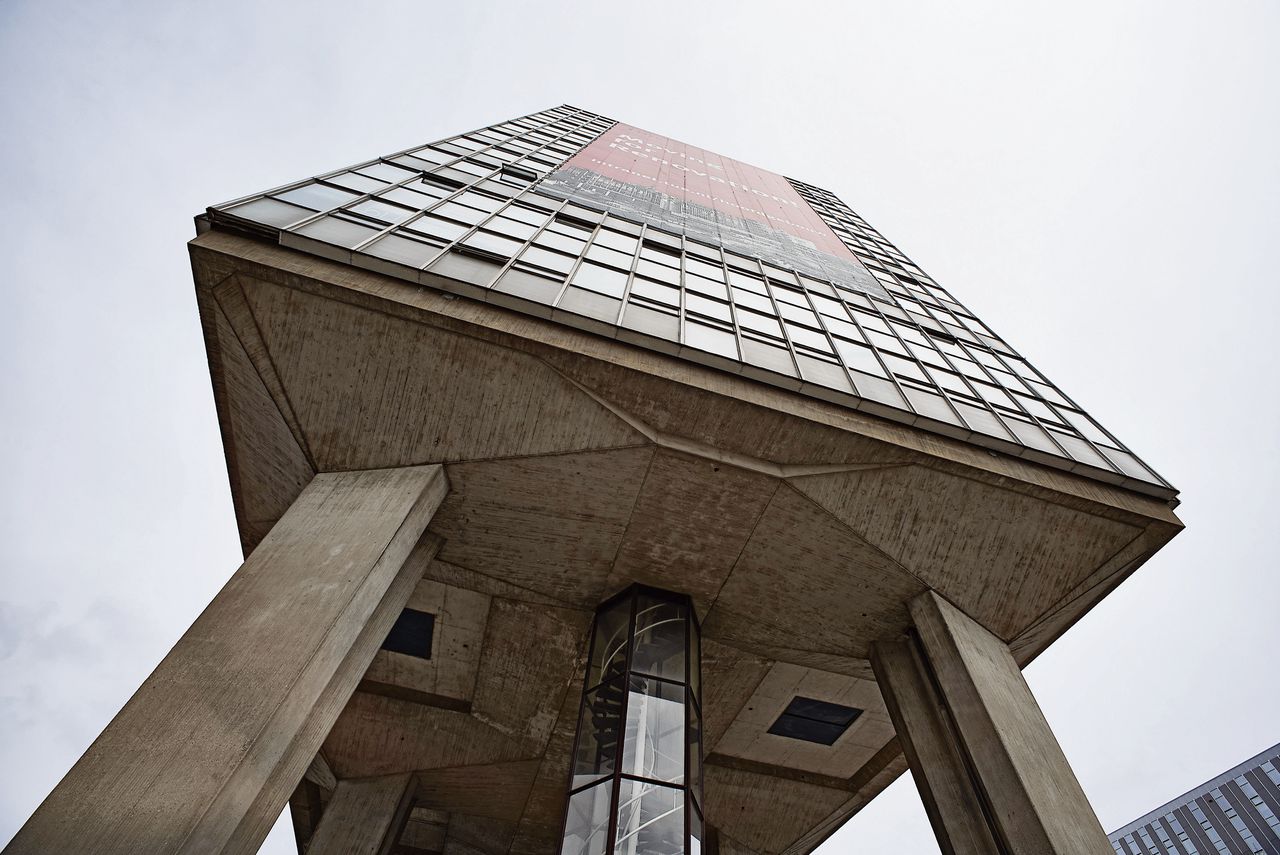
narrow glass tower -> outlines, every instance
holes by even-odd
[[[688,597],[634,585],[600,606],[594,621],[575,746],[561,855],[693,855],[700,852],[703,834],[702,801],[702,734],[700,703],[700,631]]]

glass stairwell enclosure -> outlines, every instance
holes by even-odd
[[[594,623],[572,765],[561,855],[700,855],[702,848],[702,734],[700,700],[700,632],[692,604],[686,596],[634,585],[599,607]]]

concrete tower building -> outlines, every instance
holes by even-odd
[[[946,853],[1110,853],[1112,849],[1021,675],[1021,669],[1180,530],[1172,487],[831,192],[566,105],[209,208],[189,246],[245,563],[14,839],[8,852],[253,852],[287,803],[302,851],[482,855],[807,854],[909,767]]]

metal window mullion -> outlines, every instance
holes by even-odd
[[[824,322],[824,315],[819,311],[812,295],[804,284],[802,280],[797,279],[807,303],[817,319],[819,328],[828,341],[837,364],[843,371],[853,390],[854,395],[861,397],[858,386],[853,376],[850,367],[846,365],[835,344],[833,335]],[[839,301],[842,308],[849,314],[842,301]]]
[[[692,698],[692,657],[691,653],[693,640],[692,623],[693,604],[691,599],[685,608],[684,659],[685,668],[684,701],[684,761],[683,778],[685,785],[683,795],[684,810],[683,855],[689,855],[691,835],[691,822],[690,817],[693,806],[693,791],[696,784],[693,778],[690,760],[691,754],[691,724],[690,713]],[[726,280],[726,288],[731,287]],[[731,291],[727,295],[733,297]]]
[[[320,181],[326,181],[335,176],[360,169],[382,161],[387,157],[394,157],[409,153],[410,149],[392,155],[370,159],[357,164],[333,170],[313,176],[286,183],[277,187],[240,197],[208,207],[218,210],[224,209],[250,201],[259,199]],[[402,166],[396,165],[400,168],[408,168]],[[427,143],[428,146],[436,143]],[[425,146],[418,146],[419,149]]]
[[[352,248],[352,252],[361,251],[374,242],[392,233],[398,229],[405,228],[423,218],[445,204],[456,201],[458,197],[474,187],[474,184],[469,184],[455,190],[446,196],[436,200],[423,209],[414,212],[407,218],[391,225]],[[495,214],[490,214],[481,220],[481,224],[488,222]],[[349,205],[358,204],[367,200],[363,198],[347,204]],[[477,228],[479,224],[471,226],[472,229]],[[346,207],[332,210],[346,210]],[[396,187],[404,185],[399,183]],[[447,241],[446,248],[450,245]],[[424,265],[418,269],[423,269]]]
[[[428,208],[360,244],[353,252],[363,248],[397,228],[403,228],[427,216],[447,203],[456,201],[458,197],[471,190],[481,181],[489,179],[488,177],[479,179],[473,184],[463,186],[448,196],[439,200]],[[513,200],[508,199],[497,211],[489,212],[478,223],[468,226],[462,235],[451,241],[447,241],[440,255],[453,249],[470,237],[499,215]],[[416,269],[423,271],[441,256],[437,256]],[[503,266],[504,272],[514,259],[512,255]],[[524,246],[529,245],[526,240]]]
[[[966,437],[966,441],[976,432],[960,412],[945,388],[930,377],[927,370],[923,370],[929,382],[958,419],[961,427],[969,431],[970,437]],[[891,333],[901,344],[910,359],[920,365],[924,365],[923,361],[919,359],[888,317],[881,313]],[[908,316],[906,320],[901,322],[911,323],[923,333],[923,328],[916,322],[911,320],[910,313],[899,304],[899,309]],[[907,403],[916,414],[929,420],[933,417],[919,413],[907,398]]]
[[[990,402],[981,395],[973,384],[973,380],[957,368],[946,351],[939,347],[935,349],[948,370],[961,377],[963,383],[973,391],[973,397],[977,399],[981,406],[994,415],[1003,426],[1003,421]],[[982,371],[990,377],[989,371],[979,360],[970,360],[976,363]],[[1004,428],[1013,436],[1015,443],[1021,444],[1017,439],[1016,435],[1008,427]],[[970,429],[975,433],[980,434],[981,432],[974,430],[970,424]],[[995,384],[999,388],[1000,384],[994,382],[994,378],[991,378],[994,386]],[[927,332],[925,337],[928,338]]]
[[[873,356],[884,372],[888,380],[910,408],[911,406],[895,374],[889,367],[879,350],[870,338],[866,330],[857,319],[858,312],[852,309],[841,300],[853,326],[857,329],[863,341],[870,350]],[[879,317],[878,311],[873,308],[868,311],[877,311]]]
[[[889,330],[889,334],[900,343],[908,358],[919,363],[909,347],[899,334],[887,315],[873,304],[876,300],[872,299],[872,309]],[[931,417],[919,412],[906,394],[901,383],[893,371],[888,369],[888,364],[881,360],[911,413],[919,418],[930,419]],[[972,430],[959,414],[950,400],[944,395],[943,400],[960,420],[961,425],[972,432]],[[872,350],[878,350],[873,343]],[[867,337],[868,343],[871,343],[871,338]]]
[[[387,190],[406,186],[409,182],[421,180],[427,173],[418,172],[399,182],[386,184],[386,187],[380,188],[375,192],[361,194],[357,198],[339,206],[316,212],[311,215],[279,229],[280,232],[292,231],[303,226],[308,225],[324,216],[330,215],[339,211],[348,212],[351,206],[376,198]],[[320,181],[325,181],[334,176],[360,168],[359,166],[346,169],[307,180],[310,184]],[[357,246],[362,247],[383,234],[380,233],[373,238],[368,239]],[[422,214],[418,214],[410,217],[401,223],[408,223]],[[361,164],[365,166],[381,161],[380,159]],[[266,194],[261,194],[263,198],[276,191],[270,191]],[[306,186],[305,181],[297,186]],[[395,227],[394,223],[388,230]]]
[[[592,120],[582,122],[548,141],[528,152],[517,157],[513,164],[517,163],[545,151],[551,146],[566,139],[572,134],[589,126]],[[615,120],[610,120],[612,124],[594,135],[591,139],[584,143],[576,146],[572,154],[558,158],[559,165],[563,165],[566,161],[575,155],[610,129],[619,123]],[[540,175],[531,185],[536,183],[543,177]],[[489,146],[486,151],[495,146]]]
[[[650,674],[635,670],[634,675],[648,679],[655,680],[669,686],[679,687],[685,684],[682,681]]]
[[[318,182],[330,180],[345,173],[355,171],[379,163],[385,162],[400,168],[409,168],[402,165],[389,163],[393,157],[414,156],[412,152],[443,143],[474,133],[490,130],[496,126],[492,125],[477,129],[361,162],[281,185],[275,188],[211,206],[210,210],[221,211],[243,203],[260,199]],[[450,167],[469,157],[486,152],[507,141],[521,138],[521,134],[514,134],[501,141],[461,155],[455,155],[444,163],[427,170],[419,170],[402,181],[388,184],[375,192],[362,194],[344,205],[315,212],[279,229],[278,232],[290,231],[306,226],[324,216],[374,198],[388,189],[404,186],[411,182],[423,178],[439,169]],[[359,244],[350,251],[358,251],[396,229],[413,222],[458,195],[501,172],[501,167],[465,185],[437,203],[398,223],[391,225]],[[549,146],[565,139],[570,134],[587,126],[589,120],[563,133],[518,159],[543,151]],[[506,121],[534,120],[544,114],[545,110],[538,113],[530,114]],[[548,122],[543,121],[542,126],[552,125],[559,119]],[[617,124],[616,120],[601,116],[600,118]],[[590,141],[576,148],[579,152]],[[452,152],[440,152],[447,155]],[[529,185],[536,185],[536,180]]]
[[[602,774],[599,778],[571,789],[567,789],[567,793],[570,797],[597,786],[612,778],[612,774]]]
[[[388,156],[393,157],[404,155],[410,155],[414,151],[424,147],[455,139],[461,136],[492,130],[497,125],[490,125],[474,129],[439,140],[409,148]],[[530,120],[556,108],[552,107],[533,113],[511,119],[504,120],[501,124],[525,120]]]
[[[980,360],[973,360],[988,377],[993,385],[1005,392],[1013,402],[1015,407],[1035,426],[1039,428],[1068,461],[1076,462],[1065,449],[1053,436],[1038,417],[1027,409],[1019,402],[1014,390],[1008,388],[996,378],[989,366]],[[1009,367],[998,351],[990,348],[990,352],[1001,365],[1008,369]],[[1004,421],[1006,417],[1002,416],[1001,412],[983,398],[984,402],[998,418]],[[1031,447],[1019,439],[1016,432],[1010,430],[1014,435],[1018,445],[1027,448]],[[1018,376],[1017,372],[1009,370],[1008,373]],[[965,344],[966,348],[972,346]]]
[[[620,327],[628,305],[631,292],[633,288],[636,273],[648,226],[642,223],[640,233],[637,237],[637,244],[628,272],[628,276],[617,315],[613,324]]]
[[[685,344],[686,316],[686,302],[685,298],[686,290],[686,279],[689,274],[686,268],[689,255],[687,248],[688,236],[682,233],[681,238],[681,262],[679,267],[678,296],[677,316],[678,322],[676,341],[678,348],[683,348]],[[721,251],[721,262],[723,268],[723,255]]]
[[[639,774],[629,773],[622,773],[621,777],[627,780],[673,789],[684,789],[686,785],[674,782]]]
[[[995,385],[1007,392],[1017,408],[1036,426],[1040,429],[1054,446],[1060,450],[1062,457],[1076,465],[1090,465],[1074,459],[1061,443],[1054,437],[1052,433],[1042,420],[1018,401],[1016,390],[1007,388],[991,375]],[[999,350],[990,347],[990,352],[999,363],[1005,367],[1006,371],[1025,383],[1025,379],[1018,372],[1011,369],[1009,364]],[[1021,361],[1034,370],[1033,366],[1024,358],[1015,353]],[[978,361],[981,366],[990,373],[986,365]],[[1043,377],[1037,369],[1036,374]]]
[[[730,316],[730,323],[734,335],[740,361],[748,365],[743,347],[741,327],[737,317],[737,309],[733,299],[732,284],[728,275],[727,262],[724,258],[724,248],[720,246],[722,271],[725,279],[727,305]],[[764,272],[759,259],[753,259],[759,269],[763,280]],[[686,821],[686,840],[687,838],[687,819]],[[768,291],[767,280],[766,281],[766,291]]]
[[[353,248],[352,252],[361,251],[374,242],[400,228],[404,228],[433,212],[447,203],[456,201],[462,195],[476,187],[480,182],[489,180],[500,170],[496,170],[487,176],[478,179],[472,184],[466,185],[422,210],[415,213],[406,219],[387,228]],[[496,211],[490,212],[454,242],[446,244],[446,249],[470,236],[499,216],[513,201],[508,198]],[[420,267],[420,271],[435,260]]]
[[[511,140],[521,139],[533,130],[543,129],[552,126],[565,117],[560,117],[547,121],[543,118],[536,129],[528,129],[522,133],[514,133],[497,142],[490,143],[472,151],[468,154],[459,156],[440,166],[448,166],[468,157],[489,151]],[[408,149],[387,157],[392,157],[404,155],[413,156],[411,152],[422,148],[449,142],[477,133],[489,130],[497,126],[490,126],[464,132],[412,149]],[[501,125],[525,120],[535,120],[554,108],[550,108],[542,111],[513,119],[505,120]],[[553,142],[562,138],[554,137]],[[539,146],[534,151],[542,150]]]
[[[547,149],[551,146],[566,139],[572,134],[587,127],[591,122],[584,122],[557,136],[517,159],[517,162]],[[561,164],[580,151],[600,136],[618,124],[615,120],[611,126],[600,131],[585,143],[576,146],[573,154],[559,158]]]
[[[622,671],[621,675],[622,691],[622,699],[619,711],[619,727],[612,786],[611,809],[605,855],[611,855],[615,850],[620,809],[620,795],[624,755],[627,738],[627,718],[629,702],[632,657],[635,638],[636,612],[639,596],[632,590],[628,607],[628,620]]]
[[[792,364],[796,372],[796,378],[802,382],[806,382],[798,361],[794,345],[787,330],[785,320],[778,306],[778,302],[774,296],[773,289],[764,273],[763,268],[760,266],[761,280],[765,291],[765,295],[773,308],[773,317],[778,322],[782,335],[782,340],[787,349]],[[726,268],[725,274],[731,308],[734,313],[735,321],[737,308],[733,296],[733,285],[728,276]]]
[[[527,134],[516,133],[497,142],[490,143],[479,148],[462,155],[454,155],[452,159],[429,170],[422,170],[424,175],[437,169],[452,167],[463,160],[487,153],[510,141],[520,139]],[[406,156],[417,156],[411,153],[424,148],[451,142],[477,132],[487,130],[495,126],[466,132],[410,149],[391,155],[384,156],[378,160],[388,160],[393,157]],[[536,147],[530,152],[517,156],[516,160],[509,162],[514,164],[533,154],[542,151],[548,146],[563,139],[577,127],[558,136],[553,136],[553,140]],[[492,179],[494,174],[501,172],[504,161],[488,175],[470,183],[467,187],[473,187],[481,181]],[[545,128],[555,124],[558,119],[550,122],[543,122],[540,127]],[[542,114],[532,114],[515,120],[507,120],[508,122],[531,118]],[[349,170],[341,170],[330,174],[330,177]],[[361,165],[366,167],[374,160]],[[349,169],[357,169],[362,167],[352,167]],[[442,152],[446,154],[453,154],[450,152]]]
[[[642,671],[631,672],[637,677],[643,677],[647,680],[657,680],[658,682],[667,683],[668,686],[681,686],[685,684],[668,677],[656,677],[653,675],[647,675]],[[594,691],[609,681],[603,680],[583,691]]]
[[[580,741],[582,737],[581,725],[588,692],[585,686],[589,678],[595,645],[597,622],[601,613],[597,612],[591,623],[588,650],[583,678],[584,688],[581,694],[575,731],[566,784],[566,800],[561,832],[557,852],[563,849],[571,798],[577,791],[598,785],[602,782],[596,781],[577,790],[573,789],[573,780]]]
[[[510,270],[519,258],[549,227],[554,220],[556,213],[561,209],[557,208],[548,215],[546,222],[536,230],[508,260],[496,276],[495,281]],[[505,207],[494,214],[495,217],[505,209]]]
[[[566,275],[563,284],[550,304],[553,309],[558,308],[558,304],[568,289],[572,280],[584,262],[587,252],[593,247],[596,236],[602,227],[602,223],[596,223],[592,229],[591,233],[584,245],[583,249]],[[557,213],[561,212],[569,204],[569,200],[563,200],[561,207],[557,209]]]
[[[1157,479],[1167,485],[1163,478],[1150,466],[1139,457],[1104,426],[1090,416],[1088,411],[1083,408],[1040,371],[1028,360],[1011,347],[1017,357],[1036,373],[1046,385],[1055,390],[1063,399],[1067,401],[1070,408],[1082,414],[1097,429],[1112,442],[1117,449],[1125,452],[1133,457]],[[1092,440],[1083,433],[1079,428],[1069,424],[1072,430],[1079,434],[1079,438],[1087,444],[1097,453],[1110,463],[1115,472],[1126,477],[1134,477],[1126,473]],[[992,353],[1004,364],[1008,365],[998,350],[992,347]],[[1010,372],[1024,380],[1017,372]],[[1037,397],[1044,398],[1036,392]]]

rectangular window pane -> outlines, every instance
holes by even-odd
[[[621,721],[621,709],[623,694],[623,680],[619,677],[604,683],[586,695],[577,732],[577,744],[571,789],[577,789],[587,784],[612,774],[615,768]]]
[[[625,774],[677,783],[684,782],[685,719],[684,686],[632,675],[629,679],[626,731],[622,770]]]
[[[587,679],[589,687],[620,673],[624,669],[628,640],[627,636],[630,611],[630,602],[624,599],[606,612],[597,616],[592,648],[592,657]]]
[[[635,635],[631,670],[683,683],[685,676],[685,654],[687,643],[685,632],[684,606],[643,595],[638,601]]]
[[[276,198],[320,211],[326,211],[340,206],[358,198],[359,194],[347,190],[318,183],[313,183],[278,194]]]
[[[591,263],[585,261],[579,268],[574,277],[573,284],[606,295],[619,298],[624,294],[627,280],[627,274],[616,270]]]
[[[612,789],[611,781],[605,781],[593,787],[575,794],[570,798],[566,818],[565,832],[560,855],[604,855],[607,849]]]
[[[620,789],[616,853],[670,853],[677,855],[684,852],[684,792],[679,789],[623,779]]]
[[[737,344],[733,333],[722,329],[690,321],[686,322],[685,327],[684,344],[694,348],[734,359],[738,358]]]

